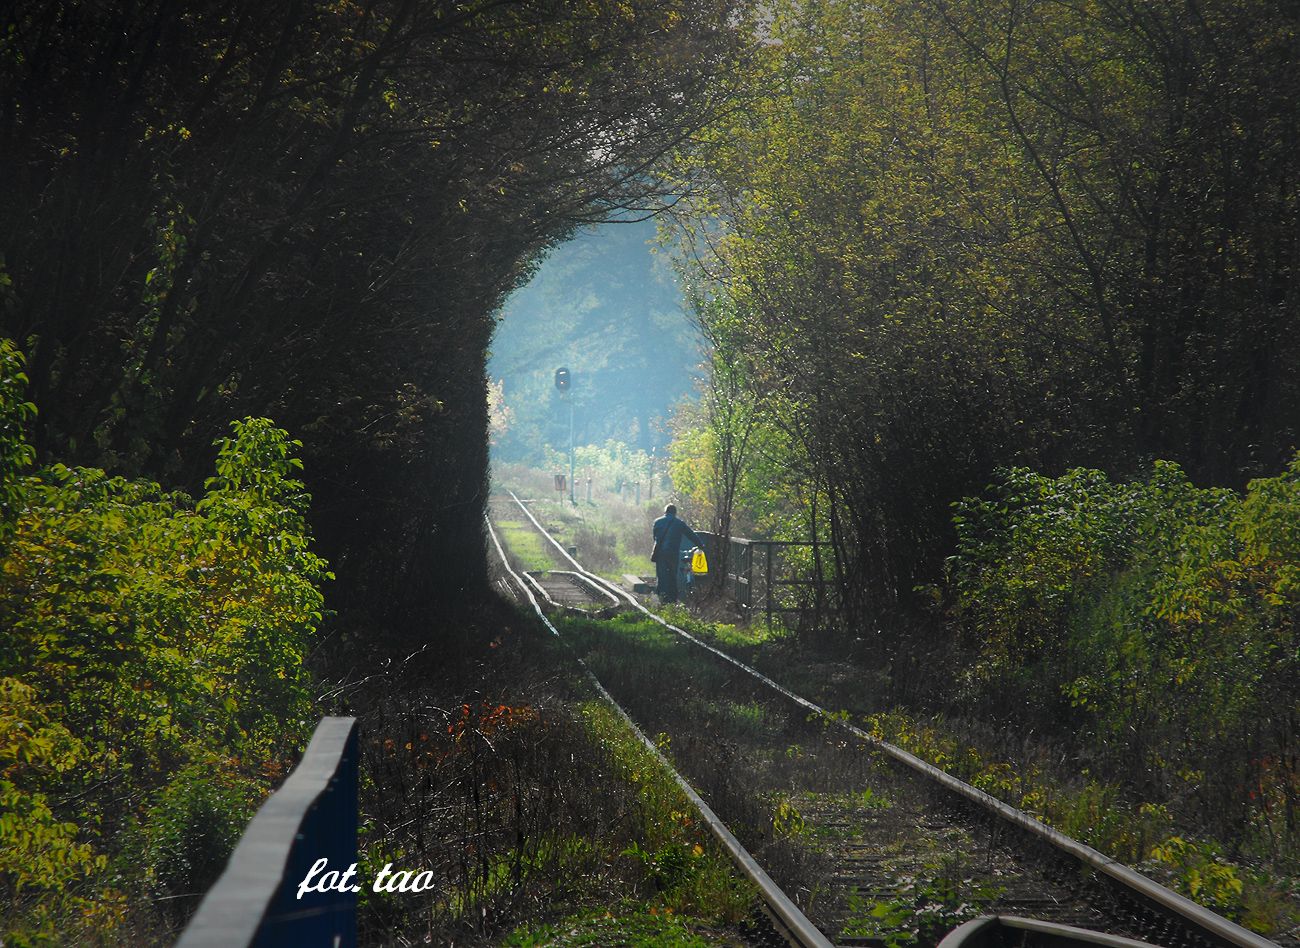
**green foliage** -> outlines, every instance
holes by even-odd
[[[863,721],[871,735],[899,746],[991,795],[1041,819],[1065,833],[1130,864],[1145,858],[1151,846],[1168,835],[1172,819],[1165,806],[1147,803],[1134,806],[1114,783],[1103,783],[1084,773],[1082,782],[1066,787],[1058,786],[1035,766],[1014,766],[1004,761],[992,761],[944,732],[940,727],[920,722],[900,712],[871,715]]]
[[[643,869],[654,887],[658,902],[669,914],[690,915],[730,924],[744,917],[752,905],[753,889],[734,874],[728,858],[718,849],[705,829],[696,822],[693,809],[680,788],[644,745],[635,739],[604,704],[590,703],[582,707],[583,715],[593,736],[611,752],[622,780],[630,781],[637,789],[640,803],[641,837],[622,853]]]
[[[221,442],[217,476],[198,505],[147,482],[111,477],[98,470],[55,466],[21,483],[27,502],[0,575],[0,612],[7,621],[3,634],[6,653],[41,695],[60,696],[83,739],[105,743],[105,754],[154,766],[177,754],[186,739],[271,748],[302,729],[306,695],[301,661],[307,641],[321,617],[322,597],[316,584],[329,576],[322,561],[309,551],[301,484],[283,476],[293,466],[285,436],[265,423],[250,421],[236,424],[236,437]]]
[[[169,915],[182,918],[196,905],[196,895],[205,892],[215,882],[254,811],[262,787],[218,758],[196,760],[174,775],[145,814],[145,878],[154,897],[164,900]]]
[[[622,854],[636,861],[642,866],[650,880],[661,890],[673,889],[685,881],[692,869],[692,860],[702,853],[702,847],[689,845],[683,841],[674,841],[652,852],[647,851],[634,841]]]
[[[719,942],[693,930],[688,921],[674,915],[670,910],[646,909],[641,906],[625,905],[573,917],[561,923],[521,929],[512,934],[503,944],[512,948],[597,948],[613,945],[633,945],[639,948],[706,948]]]
[[[1165,874],[1171,886],[1196,901],[1209,907],[1253,931],[1268,934],[1289,931],[1300,921],[1300,903],[1296,899],[1296,881],[1290,880],[1291,892],[1285,890],[1286,880],[1277,879],[1268,873],[1245,868],[1230,861],[1214,842],[1193,840],[1179,836],[1170,836],[1150,850],[1148,865]]]
[[[634,448],[624,442],[611,439],[600,445],[590,444],[574,446],[575,477],[582,479],[590,476],[603,493],[616,493],[640,483],[644,487],[652,476],[652,459],[646,451]],[[554,450],[547,445],[544,450],[544,467],[557,472],[568,472],[568,452]],[[585,488],[578,486],[577,490],[580,495]]]
[[[1235,868],[1221,859],[1215,846],[1199,846],[1175,835],[1152,849],[1151,859],[1174,868],[1177,887],[1191,898],[1230,917],[1238,915],[1243,891],[1243,883]]]
[[[714,531],[725,536],[735,535],[733,520],[739,503],[743,512],[752,514],[759,505],[753,480],[747,476],[755,466],[751,456],[762,450],[772,440],[771,403],[753,383],[754,369],[746,364],[743,345],[745,316],[729,298],[694,300],[697,321],[709,345],[708,381],[698,410],[680,410],[672,450],[672,471],[675,488],[691,497],[702,507],[711,511]],[[780,491],[782,483],[768,483],[768,491]]]
[[[829,505],[845,608],[853,625],[867,629],[914,590],[937,579],[952,541],[948,504],[978,489],[998,466],[1099,467],[1128,473],[1153,456],[1177,459],[1199,483],[1235,483],[1282,463],[1296,441],[1300,380],[1295,371],[1300,313],[1294,295],[1275,291],[1287,278],[1298,205],[1274,186],[1296,175],[1297,76],[1284,69],[1297,25],[1296,9],[1270,0],[1151,3],[1026,4],[1005,0],[874,3],[863,0],[781,0],[748,8],[736,25],[750,43],[745,104],[722,117],[681,160],[684,200],[676,210],[690,274],[741,318],[709,312],[705,324],[735,331],[713,344],[744,377],[738,392],[715,384],[737,418],[757,399],[793,445],[784,458],[808,491],[800,506]],[[1056,610],[1069,573],[1099,564],[1067,561],[1069,536],[1058,536],[1028,568],[1037,575],[1030,611]],[[1034,647],[1033,614],[1002,627],[1003,645]],[[718,442],[680,438],[693,461],[717,454]]]
[[[515,521],[503,520],[496,523],[502,534],[501,538],[520,567],[527,571],[547,570],[551,568],[553,563],[552,554],[553,550],[529,522],[522,520]]]
[[[954,518],[959,550],[949,561],[950,582],[957,598],[957,609],[979,629],[982,656],[994,665],[1018,664],[1056,640],[1052,634],[1072,605],[1074,595],[1112,568],[1127,539],[1123,519],[1115,509],[1120,491],[1099,471],[1075,470],[1056,480],[1025,469],[1006,471],[989,499],[969,499],[957,504]]]
[[[772,833],[779,838],[786,838],[806,835],[810,831],[807,822],[790,797],[783,793],[778,793],[774,799],[772,813]]]
[[[916,942],[917,937],[911,923],[912,913],[909,905],[901,900],[885,900],[868,903],[859,893],[851,893],[848,906],[850,914],[843,928],[843,934],[849,937],[879,939],[886,948],[903,948]]]
[[[849,897],[850,918],[844,927],[843,934],[863,938],[879,939],[887,948],[898,948],[919,943],[931,944],[962,923],[981,914],[983,907],[996,898],[999,892],[987,886],[976,885],[971,878],[965,877],[956,859],[944,861],[925,876],[904,875],[897,878],[897,892],[891,898],[869,902],[856,892]]]
[[[29,788],[51,782],[84,762],[88,756],[85,746],[54,717],[55,711],[36,702],[35,690],[13,677],[0,678],[0,841],[0,874],[15,896],[32,887],[61,890],[106,865],[106,860],[88,845],[77,841],[77,824],[57,820],[52,811],[46,794]]]
[[[308,497],[292,474],[299,466],[286,435],[263,419],[234,423],[231,437],[219,441],[216,471],[199,503],[150,483],[57,464],[24,475],[15,462],[1,472],[12,521],[0,558],[0,789],[5,804],[0,826],[0,890],[14,913],[3,924],[25,938],[51,933],[57,925],[109,925],[115,923],[122,896],[107,888],[107,857],[121,849],[132,825],[145,825],[147,874],[158,891],[192,894],[223,861],[257,791],[306,733],[309,701],[303,657],[322,615],[321,583],[331,575],[313,552],[305,518]],[[30,453],[14,421],[31,413],[21,401],[20,379],[10,373],[5,393],[7,457],[24,463]],[[115,888],[139,885],[137,866],[122,869]]]
[[[668,468],[675,494],[711,519],[713,528],[733,535],[785,540],[806,540],[812,530],[810,502],[813,484],[806,444],[790,433],[800,422],[780,393],[770,392],[733,360],[737,357],[715,348],[710,353],[710,374],[702,405],[681,405],[675,413]],[[713,306],[699,315],[707,333],[719,331],[708,326],[707,321],[723,309]]]
[[[25,399],[27,377],[23,371],[25,359],[9,339],[0,338],[0,544],[6,540],[13,528],[22,497],[18,482],[18,474],[33,462],[35,452],[26,439],[24,425],[35,416],[35,406]],[[0,268],[0,277],[7,278]]]
[[[1300,503],[1299,457],[1279,476],[1252,480],[1243,493],[1195,486],[1176,464],[1158,461],[1147,479],[1116,485],[1096,471],[1073,471],[1054,479],[1023,470],[1008,471],[986,499],[968,499],[957,506],[958,553],[948,561],[954,612],[980,661],[970,687],[990,705],[1004,701],[1009,679],[1044,703],[1061,694],[1112,770],[1160,787],[1169,800],[1194,799],[1224,834],[1263,840],[1275,858],[1295,859],[1294,819],[1300,805],[1300,778],[1292,751],[1300,722],[1300,652],[1296,651],[1300,557],[1296,526]]]
[[[755,738],[764,733],[769,726],[768,711],[762,703],[753,700],[745,702],[726,699],[708,703],[709,712],[718,716],[724,721],[729,732],[748,736]]]

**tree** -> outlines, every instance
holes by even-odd
[[[2,325],[28,353],[33,399],[43,407],[33,433],[36,452],[195,486],[203,449],[233,416],[270,415],[304,439],[318,537],[341,573],[334,604],[417,629],[485,584],[480,519],[486,473],[486,353],[494,310],[545,250],[579,225],[647,207],[661,190],[654,166],[717,107],[706,81],[726,60],[728,3],[720,3],[310,2],[276,6],[196,0],[190,4],[11,4],[0,44],[0,251],[9,280]]]
[[[1105,0],[1081,4],[1004,0],[959,5],[933,0],[886,5],[787,0],[747,19],[749,96],[701,136],[681,166],[687,256],[747,317],[735,343],[752,388],[781,393],[791,434],[801,442],[830,526],[844,600],[855,625],[908,602],[914,586],[935,581],[953,540],[949,505],[987,482],[996,466],[1016,464],[1053,471],[1080,464],[1126,475],[1158,455],[1181,463],[1195,479],[1233,485],[1283,462],[1298,431],[1300,379],[1293,371],[1300,317],[1290,262],[1297,237],[1295,129],[1300,96],[1293,73],[1279,66],[1294,49],[1297,11],[1277,2],[1154,5]]]
[[[748,372],[741,360],[741,349],[735,343],[736,334],[743,331],[742,316],[724,299],[696,302],[699,326],[709,346],[709,374],[703,394],[703,420],[709,433],[710,473],[708,489],[713,518],[713,531],[721,540],[712,569],[716,582],[724,582],[728,571],[734,512],[742,477],[749,462],[753,438],[763,418],[764,398],[747,385]]]

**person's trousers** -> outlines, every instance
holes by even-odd
[[[676,563],[664,561],[670,559],[661,554],[660,560],[656,562],[657,592],[660,602],[665,603],[672,603],[677,601],[678,588]]]

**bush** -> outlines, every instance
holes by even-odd
[[[1147,480],[1113,485],[1101,472],[1076,470],[1054,480],[1022,469],[1007,472],[989,499],[967,499],[957,508],[958,552],[948,563],[956,616],[977,660],[971,690],[990,706],[1007,703],[1005,683],[1011,679],[1041,709],[1060,697],[1069,701],[1088,740],[1085,749],[1130,782],[1173,802],[1229,839],[1255,839],[1274,857],[1295,861],[1300,807],[1300,763],[1294,753],[1300,727],[1300,456],[1281,476],[1252,481],[1243,494],[1220,488],[1198,488],[1172,463],[1158,461]]]
[[[614,534],[606,530],[591,527],[581,524],[574,529],[573,542],[578,549],[579,555],[589,568],[602,571],[614,569],[620,565],[617,547],[617,539]]]
[[[262,418],[235,422],[230,437],[219,440],[216,473],[199,502],[150,482],[56,464],[25,474],[33,456],[21,430],[32,409],[22,401],[22,356],[0,341],[0,698],[0,798],[0,903],[9,907],[2,923],[13,941],[71,936],[83,924],[101,928],[120,920],[116,890],[139,891],[138,866],[110,886],[105,868],[128,828],[156,816],[172,822],[156,830],[188,868],[155,851],[157,873],[166,888],[199,884],[216,852],[229,842],[208,817],[229,800],[216,791],[241,786],[293,750],[308,731],[309,694],[302,658],[322,616],[321,582],[331,574],[313,552],[305,517],[308,497],[292,473],[300,466],[287,435]],[[238,761],[249,777],[196,777],[213,759]]]
[[[217,880],[254,809],[260,786],[224,762],[214,758],[187,765],[160,791],[146,818],[145,870],[150,890],[165,908],[166,915],[183,920],[197,904],[198,897]]]

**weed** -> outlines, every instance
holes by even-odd
[[[763,705],[756,701],[747,702],[733,701],[708,702],[707,708],[711,715],[716,716],[731,733],[743,738],[753,739],[767,732],[768,726],[768,714]]]
[[[1267,933],[1288,930],[1300,922],[1300,910],[1297,905],[1295,894],[1281,891],[1278,881],[1230,862],[1223,855],[1218,845],[1212,842],[1200,842],[1173,835],[1151,849],[1151,861],[1169,872],[1172,886],[1182,893],[1255,931]]]
[[[1001,890],[987,885],[977,885],[966,874],[958,856],[944,856],[929,876],[900,876],[897,892],[890,898],[869,900],[856,893],[849,896],[849,916],[842,933],[846,936],[877,939],[888,948],[901,948],[921,942],[932,943],[945,933],[983,912],[984,908],[999,896]]]
[[[805,819],[788,795],[779,792],[774,798],[772,813],[772,831],[777,838],[787,838],[805,836],[809,834],[809,827]]]
[[[853,796],[853,802],[860,808],[872,810],[885,810],[890,808],[893,804],[887,797],[874,791],[873,789],[868,787]]]
[[[535,925],[571,915],[603,920],[607,906],[646,901],[667,918],[689,916],[680,933],[733,924],[748,915],[755,895],[699,825],[683,794],[653,756],[605,704],[589,700],[587,687],[571,676],[571,660],[549,636],[529,643],[527,662],[511,665],[510,643],[491,652],[493,692],[452,692],[447,685],[430,685],[428,668],[419,674],[419,689],[383,683],[365,714],[363,871],[386,863],[432,867],[439,875],[435,888],[422,897],[389,898],[365,891],[359,917],[363,936],[371,941],[481,942],[532,919]],[[525,928],[516,933],[523,944],[547,942],[551,929]],[[669,923],[662,943],[676,943],[679,928]],[[653,916],[635,921],[650,933],[656,924]],[[585,944],[615,943],[594,934]]]
[[[504,543],[518,567],[526,572],[553,569],[553,559],[544,540],[529,523],[517,520],[502,520],[496,522]]]
[[[504,948],[601,948],[613,945],[634,945],[640,948],[706,948],[719,943],[715,935],[704,937],[698,932],[698,926],[690,924],[666,909],[628,904],[611,909],[579,914],[568,918],[557,924],[524,927],[517,930],[503,943]]]

